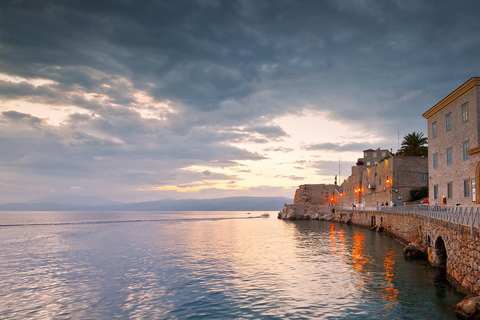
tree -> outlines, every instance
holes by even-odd
[[[428,156],[428,149],[427,144],[428,140],[427,137],[424,137],[422,132],[418,133],[414,132],[404,136],[402,143],[402,147],[399,151],[400,155],[407,156]]]

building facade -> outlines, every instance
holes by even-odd
[[[406,156],[392,156],[391,158],[383,160],[375,166],[368,168],[364,171],[362,181],[363,185],[362,204],[367,207],[374,207],[400,205],[410,200],[410,191],[417,188],[426,187],[428,183],[428,157]]]
[[[467,81],[423,114],[428,123],[428,132],[429,152],[428,159],[430,204],[466,205],[479,204],[479,190],[478,186],[480,170],[480,77],[472,77]]]
[[[428,182],[428,157],[393,156],[389,150],[375,150],[369,149],[364,151],[364,158],[358,159],[357,165],[352,167],[352,174],[342,183],[342,196],[337,204],[345,207],[354,205],[358,208],[366,208],[397,205],[400,205],[409,200],[410,196],[410,190],[415,188],[426,187]]]

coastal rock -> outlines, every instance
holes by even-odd
[[[412,242],[407,245],[404,249],[404,253],[406,257],[413,258],[425,258],[425,256],[426,248],[424,244],[420,242]]]
[[[475,296],[477,297],[470,298],[466,298],[456,305],[455,313],[461,318],[464,319],[480,319],[480,296]]]
[[[333,219],[334,215],[331,208],[332,207],[320,205],[290,204],[284,206],[283,210],[278,213],[277,218],[287,220],[324,220],[329,221]]]

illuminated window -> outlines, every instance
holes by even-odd
[[[471,183],[470,179],[466,179],[465,181],[464,179],[464,197],[470,197],[470,193]]]

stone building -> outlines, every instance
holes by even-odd
[[[305,184],[307,185],[302,185],[296,190],[294,200],[294,204],[303,204],[322,205],[326,205],[335,204],[340,194],[341,187],[337,185],[327,184]]]
[[[363,151],[364,155],[364,157],[357,160],[357,164],[362,164],[365,166],[371,166],[376,164],[380,162],[381,160],[392,156],[392,152],[386,149],[382,149],[382,150],[378,148],[377,150],[372,149],[368,149]]]
[[[342,184],[342,196],[338,202],[340,206],[355,206],[359,208],[397,205],[409,200],[411,189],[426,186],[428,182],[428,161],[427,157],[417,157],[393,156],[389,150],[375,150],[369,149],[364,151],[364,158],[359,158],[356,166],[352,166],[352,173]]]
[[[362,183],[362,196],[361,200],[364,207],[374,207],[398,205],[402,205],[404,201],[408,201],[410,197],[410,190],[415,188],[426,187],[428,182],[428,157],[403,156],[393,156],[382,161],[376,165],[367,169],[363,172]]]
[[[429,191],[431,204],[453,204],[466,205],[479,204],[479,187],[478,187],[480,167],[480,77],[472,77],[423,114],[428,121],[429,161]]]

